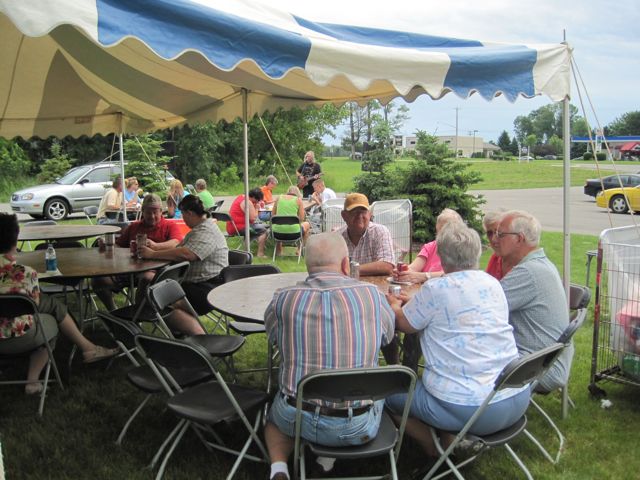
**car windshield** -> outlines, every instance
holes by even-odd
[[[92,168],[85,166],[82,166],[73,168],[67,172],[64,176],[56,180],[55,183],[63,185],[69,185],[73,184],[80,178],[88,172]]]

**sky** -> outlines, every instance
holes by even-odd
[[[626,112],[640,110],[640,2],[636,0],[619,0],[613,3],[596,0],[493,0],[472,1],[396,0],[390,2],[364,0],[260,0],[270,5],[314,21],[370,26],[380,28],[487,41],[526,44],[563,42],[563,34],[574,49],[574,58],[584,83],[580,88],[586,111],[582,109],[574,81],[572,85],[572,102],[593,127],[607,125]],[[547,97],[519,98],[512,104],[500,96],[489,102],[476,95],[466,99],[451,93],[436,102],[424,94],[409,105],[411,118],[403,127],[402,135],[411,135],[418,129],[437,135],[455,135],[456,108],[458,108],[458,135],[466,135],[475,130],[485,141],[496,140],[504,129],[512,136],[514,119],[519,115],[526,115],[551,101]],[[339,129],[337,133],[342,136],[345,129]]]

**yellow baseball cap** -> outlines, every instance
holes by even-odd
[[[368,199],[364,194],[358,193],[351,193],[346,196],[343,209],[346,211],[350,211],[356,208],[362,208],[369,209],[370,207]]]

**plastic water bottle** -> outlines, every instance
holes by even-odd
[[[55,250],[52,244],[48,244],[48,247],[45,253],[46,271],[50,272],[57,271],[57,259]]]

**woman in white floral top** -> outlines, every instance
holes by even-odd
[[[9,293],[29,295],[37,305],[47,342],[57,335],[59,329],[83,352],[84,363],[90,363],[114,356],[119,351],[116,349],[108,349],[94,344],[82,335],[73,319],[68,313],[66,307],[55,299],[40,293],[36,271],[29,267],[17,264],[15,258],[19,228],[17,217],[12,214],[0,213],[0,295]],[[35,348],[42,343],[42,337],[36,334],[34,320],[30,314],[12,318],[8,318],[0,316],[0,353],[11,354]],[[38,379],[48,360],[47,350],[43,347],[37,349],[31,354],[30,359],[25,390],[26,394],[36,394],[42,392],[42,385]]]

